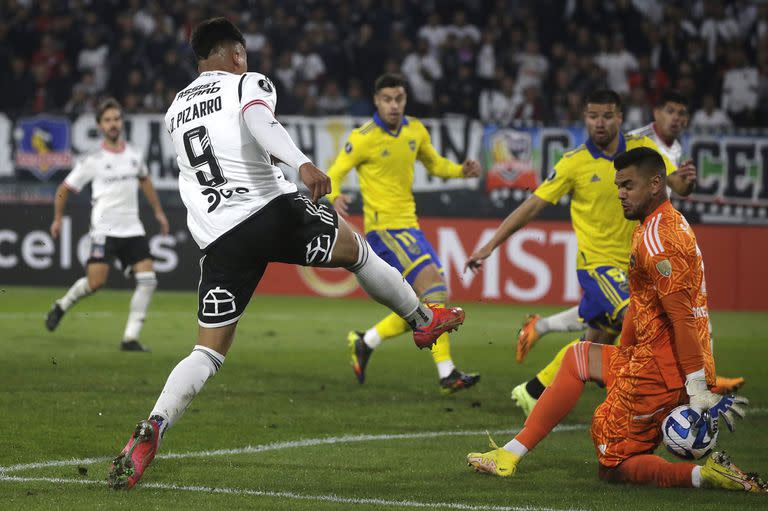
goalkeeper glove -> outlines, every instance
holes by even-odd
[[[687,375],[685,387],[689,397],[689,405],[695,411],[701,414],[702,418],[706,423],[711,434],[715,434],[718,429],[719,418],[721,417],[729,431],[734,432],[736,418],[743,418],[749,405],[748,398],[732,395],[722,395],[711,392],[707,386],[703,369],[694,373]]]

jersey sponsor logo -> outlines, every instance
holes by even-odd
[[[70,147],[70,124],[68,120],[62,118],[43,116],[39,116],[31,118],[23,118],[18,121],[13,135],[16,141],[16,166],[28,170],[42,180],[48,180],[56,170],[71,168],[73,164],[73,157]]]
[[[222,201],[230,198],[236,194],[242,195],[248,193],[249,189],[242,187],[237,187],[233,189],[224,189],[206,188],[201,191],[202,195],[206,196],[209,206],[207,212],[211,213],[218,208]]]
[[[259,79],[257,83],[259,87],[263,90],[268,94],[270,94],[273,92],[274,88],[270,80],[266,78],[262,78],[264,79]]]
[[[306,260],[307,264],[326,263],[330,258],[330,253],[332,246],[332,237],[328,234],[322,234],[317,236],[306,245]]]
[[[218,286],[216,288],[209,290],[203,298],[203,305],[202,312],[203,316],[213,317],[222,316],[234,313],[236,310],[235,298],[232,293]]]
[[[672,273],[672,267],[670,261],[667,259],[663,259],[665,260],[659,261],[656,265],[657,269],[662,276],[668,278]]]
[[[177,94],[176,99],[179,100],[186,98],[187,102],[188,101],[195,97],[206,94],[213,94],[218,92],[221,90],[218,85],[221,81],[215,81],[213,82],[204,83],[182,91]]]
[[[409,139],[409,148],[412,150],[410,151],[415,151],[416,149],[416,144],[415,140],[411,139],[410,141]]]
[[[593,174],[592,179],[591,177],[591,182],[598,182],[602,180],[596,175],[598,174]]]
[[[180,126],[188,122],[208,115],[215,112],[222,110],[222,100],[220,96],[193,104],[179,111],[175,117],[171,117],[170,121],[169,132],[173,133]]]
[[[389,156],[390,153],[389,153],[388,149],[384,149],[382,153],[382,157],[386,157]]]

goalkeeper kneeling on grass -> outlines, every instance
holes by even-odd
[[[625,217],[642,221],[634,231],[629,270],[630,302],[619,347],[585,342],[574,344],[568,349],[553,383],[541,396],[520,433],[502,448],[492,442],[493,451],[467,454],[467,461],[476,471],[501,476],[513,476],[519,463],[575,406],[587,381],[602,383],[607,387],[607,397],[595,412],[591,429],[599,464],[599,475],[603,480],[670,487],[704,487],[768,493],[768,484],[736,467],[724,453],[713,453],[703,466],[685,462],[671,463],[652,453],[660,443],[662,421],[673,408],[687,402],[692,409],[705,417],[711,432],[715,431],[720,418],[732,432],[735,418],[743,416],[748,402],[745,398],[715,394],[709,390],[714,384],[715,370],[708,329],[708,317],[702,258],[693,231],[684,218],[668,201],[663,159],[655,150],[643,147],[621,154],[615,161],[615,180]]]

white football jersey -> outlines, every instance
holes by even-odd
[[[285,178],[281,170],[271,163],[271,156],[251,134],[243,119],[242,112],[248,108],[268,108],[274,113],[277,101],[275,88],[268,78],[258,73],[234,74],[221,71],[203,73],[187,87],[177,94],[165,117],[166,127],[171,135],[176,152],[179,169],[179,188],[182,199],[188,211],[187,219],[190,232],[200,248],[204,248],[254,214],[278,196],[297,191],[297,187]]]
[[[91,235],[123,238],[146,235],[139,217],[138,196],[139,178],[148,177],[148,170],[140,153],[128,143],[124,143],[122,151],[107,149],[104,145],[80,159],[64,181],[66,187],[77,193],[91,181],[92,194]]]
[[[668,146],[655,130],[654,123],[652,123],[645,126],[629,132],[629,134],[636,135],[643,135],[649,137],[658,146],[660,150],[675,166],[679,166],[681,164],[683,147],[677,139],[676,139],[671,146]]]

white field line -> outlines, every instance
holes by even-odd
[[[413,433],[372,435],[368,434],[306,439],[302,440],[278,442],[240,448],[190,452],[157,454],[156,459],[181,459],[210,457],[257,453],[299,447],[306,447],[370,441],[385,441],[443,437],[448,436],[464,436],[485,435],[487,430],[477,430],[473,431],[440,431]],[[5,467],[0,466],[0,476],[9,473],[44,468],[94,464],[111,460],[113,457],[95,457],[91,458],[57,460],[13,465]],[[577,424],[557,426],[553,431],[560,432],[575,431],[588,429],[586,425]],[[512,435],[518,433],[520,429],[508,430],[493,430],[493,434],[508,434]]]
[[[358,505],[377,505],[381,506],[432,509],[448,509],[465,511],[576,511],[573,507],[563,510],[542,507],[524,506],[473,505],[456,502],[424,502],[409,500],[394,500],[375,498],[355,498],[343,497],[332,494],[322,495],[301,494],[292,492],[254,490],[250,489],[176,485],[161,483],[142,483],[142,488],[190,492],[242,495],[322,502]],[[30,477],[4,476],[0,475],[0,481],[19,482],[48,482],[58,484],[105,485],[107,481],[100,481],[84,479],[75,479],[40,477]]]

